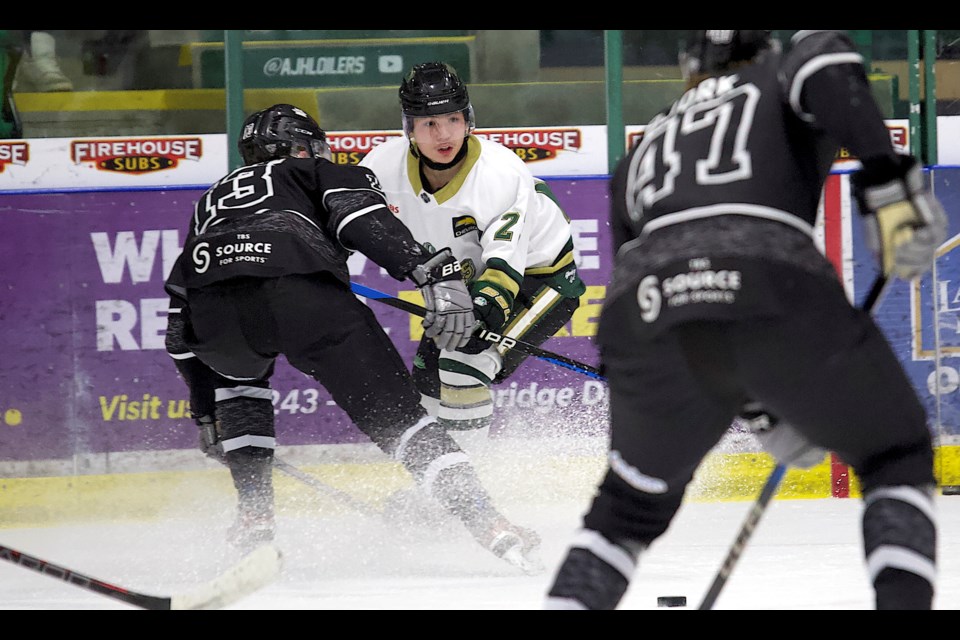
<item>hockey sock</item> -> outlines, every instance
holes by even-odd
[[[936,553],[937,527],[930,489],[904,485],[880,487],[869,492],[864,496],[865,507],[862,520],[862,528],[868,573],[875,589],[877,609],[931,609],[936,575]]]
[[[251,447],[247,447],[224,454],[237,492],[240,511],[253,517],[272,520],[273,516],[274,495],[272,477],[273,450]]]
[[[631,578],[636,569],[641,548],[638,544],[632,552],[624,545],[613,543],[598,532],[582,528],[575,537],[548,593],[546,609],[614,610],[619,603],[628,588]]]
[[[491,498],[481,484],[468,457],[442,427],[430,418],[426,417],[402,434],[394,455],[409,471],[420,486],[431,495],[448,511],[463,521],[470,531],[486,525],[498,515],[493,507]]]

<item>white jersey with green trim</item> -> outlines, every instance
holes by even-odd
[[[360,163],[374,171],[386,196],[390,210],[409,228],[417,241],[436,250],[449,247],[461,263],[466,281],[473,281],[492,259],[504,260],[517,274],[532,273],[551,273],[571,238],[570,220],[552,198],[537,189],[545,183],[535,177],[513,151],[503,145],[471,135],[467,140],[468,148],[463,167],[451,182],[432,195],[425,190],[420,176],[418,159],[412,154],[406,137],[392,138],[373,148]]]

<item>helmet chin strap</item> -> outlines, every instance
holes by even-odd
[[[444,163],[435,162],[420,152],[416,143],[411,140],[410,146],[414,156],[419,158],[421,162],[431,169],[437,171],[442,171],[451,168],[463,159],[467,152],[468,145],[465,136],[464,142],[458,152],[450,162]]]

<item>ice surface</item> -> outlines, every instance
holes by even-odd
[[[524,480],[507,476],[489,483],[505,512],[519,524],[535,527],[543,537],[541,556],[549,569],[543,575],[527,577],[479,547],[457,522],[422,514],[426,521],[416,525],[403,515],[384,520],[323,502],[310,509],[310,487],[303,487],[303,504],[278,512],[278,542],[286,562],[279,580],[227,608],[233,610],[540,610],[545,592],[588,503],[597,470],[589,467],[581,477],[545,478],[550,483],[567,483],[567,493],[545,494],[520,490]],[[777,499],[770,505],[714,608],[719,609],[855,610],[872,608],[872,595],[864,568],[859,530],[861,506],[859,499]],[[148,521],[107,520],[42,528],[9,527],[0,530],[0,544],[105,581],[153,595],[171,595],[213,578],[238,558],[222,541],[232,516],[232,505],[185,501],[183,509]],[[620,609],[657,609],[657,596],[687,596],[688,607],[658,610],[695,610],[718,570],[752,502],[686,502],[668,532],[642,556],[639,570]],[[8,563],[0,561],[0,610],[128,609],[132,606]],[[940,521],[938,609],[960,609],[960,496],[937,496]],[[487,479],[491,468],[479,466]]]

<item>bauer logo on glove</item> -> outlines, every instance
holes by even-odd
[[[460,275],[460,265],[453,256],[449,248],[443,248],[409,273],[409,277],[419,288],[425,303],[425,314],[422,325],[426,336],[433,339],[440,350],[453,350],[468,344],[476,323],[471,297]]]

